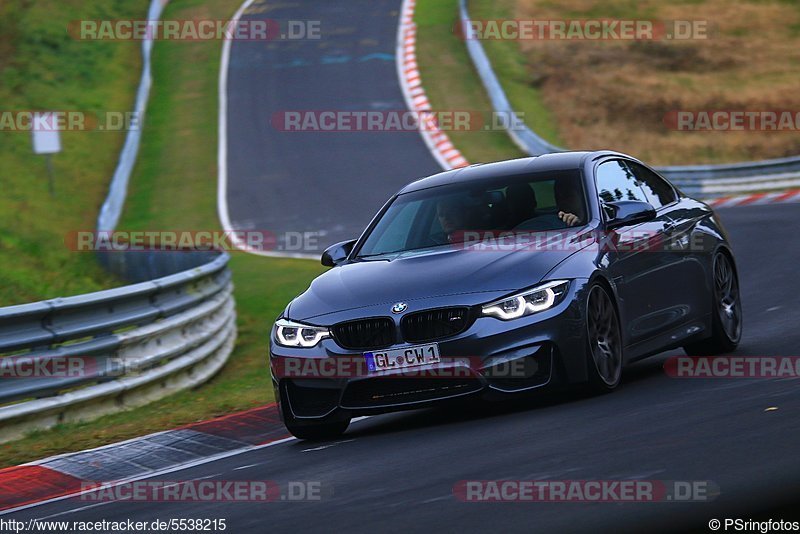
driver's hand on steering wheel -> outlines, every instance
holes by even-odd
[[[567,226],[572,226],[576,225],[579,221],[579,217],[575,214],[562,211],[559,211],[558,214],[559,219],[563,221]]]

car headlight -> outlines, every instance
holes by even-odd
[[[536,287],[506,298],[486,304],[482,308],[482,315],[491,316],[504,320],[514,319],[549,309],[563,300],[569,286],[569,280],[558,280],[545,283]]]
[[[277,341],[280,345],[288,347],[301,347],[308,348],[313,347],[319,343],[323,338],[330,337],[329,328],[307,325],[293,322],[286,319],[279,319],[275,324]]]

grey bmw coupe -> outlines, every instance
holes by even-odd
[[[625,364],[680,346],[692,356],[734,351],[742,334],[742,315],[735,259],[724,230],[711,207],[682,193],[648,166],[630,156],[610,151],[560,153],[460,168],[418,180],[401,189],[383,206],[359,238],[329,246],[322,256],[322,264],[331,267],[286,307],[271,331],[270,360],[272,379],[284,424],[297,438],[324,439],[344,433],[352,417],[421,407],[465,396],[503,397],[534,391],[552,384],[585,384],[601,393],[618,387]]]

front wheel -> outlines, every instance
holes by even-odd
[[[623,358],[622,341],[618,316],[612,300],[605,288],[599,284],[595,284],[590,289],[587,301],[588,360],[589,382],[591,389],[597,392],[608,392],[614,390],[619,384],[621,379]]]
[[[730,352],[736,349],[741,338],[742,326],[742,309],[737,274],[729,257],[723,253],[718,253],[714,256],[713,265],[713,285],[712,330],[709,338],[683,346],[686,353],[692,356],[712,355]]]

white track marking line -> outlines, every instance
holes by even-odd
[[[256,467],[263,464],[263,462],[259,463],[249,464],[248,465],[240,466],[233,469],[233,471],[235,471],[247,469],[251,468]]]
[[[314,452],[324,450],[341,444],[355,441],[355,439],[350,439],[348,440],[344,440],[331,443],[312,448],[302,450],[303,453],[308,452]]]
[[[318,260],[317,254],[275,252],[250,249],[239,239],[231,222],[229,207],[227,201],[228,179],[227,158],[227,82],[230,60],[231,40],[223,40],[218,88],[219,109],[218,120],[218,173],[217,206],[218,215],[222,228],[231,235],[231,241],[236,248],[245,252],[261,256]],[[416,31],[413,19],[413,8],[415,0],[403,0],[398,18],[399,22],[397,34],[395,62],[399,83],[408,109],[417,111],[431,109],[422,89],[416,64],[415,50]],[[441,152],[434,139],[446,136],[440,129],[433,132],[421,127],[420,134],[429,151],[443,169],[447,170],[467,164],[467,160],[459,153],[447,157]],[[239,21],[245,10],[251,6],[254,0],[245,0],[230,20],[234,25]],[[416,78],[413,90],[409,84],[411,78]],[[417,98],[425,99],[420,104],[414,103]]]
[[[242,251],[260,256],[271,257],[293,258],[318,260],[319,256],[315,254],[279,252],[255,250],[248,247],[240,240],[231,223],[227,199],[228,179],[227,166],[227,82],[232,40],[223,40],[218,88],[219,109],[218,118],[218,172],[217,205],[218,218],[224,231],[229,233],[231,241],[236,248]],[[230,20],[232,25],[236,25],[246,9],[250,7],[254,0],[245,0]]]

